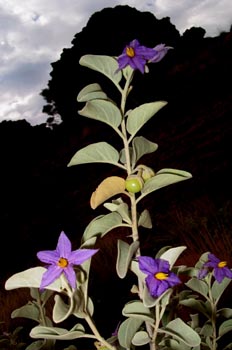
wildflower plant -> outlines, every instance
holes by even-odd
[[[80,91],[77,97],[78,102],[85,104],[78,115],[105,123],[118,137],[118,149],[104,141],[93,143],[77,151],[70,160],[68,167],[91,163],[107,163],[117,168],[123,175],[106,177],[93,192],[90,199],[90,205],[93,210],[103,205],[108,214],[96,216],[84,230],[79,249],[72,251],[70,239],[62,231],[55,250],[37,252],[38,259],[47,265],[34,267],[11,276],[5,283],[6,290],[25,287],[30,288],[32,301],[12,313],[12,317],[26,317],[39,323],[30,332],[31,338],[36,339],[25,349],[56,349],[57,341],[65,339],[74,343],[66,349],[74,349],[80,338],[93,339],[93,347],[112,350],[133,349],[144,345],[151,350],[184,350],[217,349],[219,339],[232,330],[232,308],[218,309],[219,300],[232,278],[232,273],[226,262],[220,260],[212,254],[204,253],[194,268],[176,264],[178,259],[187,246],[165,247],[157,252],[156,256],[144,256],[140,244],[141,227],[152,229],[151,217],[147,208],[140,213],[138,204],[148,195],[162,188],[192,178],[191,172],[169,168],[155,170],[141,162],[142,156],[155,152],[159,145],[138,134],[144,125],[157,113],[166,106],[167,101],[158,101],[145,103],[132,109],[128,109],[128,100],[133,91],[133,75],[149,73],[148,64],[157,64],[172,49],[162,43],[151,49],[141,45],[138,40],[134,40],[126,46],[121,55],[114,57],[103,55],[83,55],[79,63],[83,66],[98,72],[107,77],[116,88],[120,97],[120,104],[115,103],[96,82],[89,84]],[[116,272],[120,280],[125,278],[130,270],[135,276],[138,283],[130,287],[133,298],[126,303],[122,310],[122,319],[116,330],[106,338],[101,335],[94,320],[94,304],[89,292],[88,286],[91,263],[99,252],[95,248],[96,240],[102,238],[112,230],[123,226],[130,231],[130,235],[126,234],[125,239],[118,239],[117,246]],[[70,330],[58,326],[72,315],[78,320]],[[179,318],[178,311],[179,306],[196,311],[186,319]],[[47,301],[53,297],[54,304],[51,318],[46,311]],[[200,314],[207,320],[202,324]],[[231,342],[225,349],[232,348]]]

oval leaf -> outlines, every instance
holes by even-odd
[[[130,140],[134,136],[143,125],[153,116],[163,107],[168,103],[164,101],[156,101],[158,102],[154,102],[143,104],[129,112],[128,115],[126,126],[128,133],[131,135]]]
[[[151,339],[148,334],[148,333],[144,331],[141,331],[137,332],[134,336],[132,340],[132,344],[136,346],[140,346],[150,343]]]
[[[133,153],[132,156],[132,168],[134,167],[136,163],[143,155],[151,153],[157,150],[158,149],[158,145],[148,140],[142,136],[138,136],[140,137],[135,137],[132,142]]]
[[[94,84],[90,84],[83,88],[79,93],[77,97],[77,101],[80,102],[86,102],[93,99],[108,99],[107,95],[103,92],[100,85],[96,83],[92,83]]]
[[[117,87],[122,77],[122,73],[121,70],[118,70],[118,63],[116,59],[112,57],[103,55],[93,55],[89,54],[81,57],[80,62],[79,60],[80,65],[87,67],[91,69],[99,72],[103,74],[116,84]]]
[[[127,243],[121,240],[118,240],[118,252],[117,257],[116,268],[118,275],[120,278],[124,278],[126,275],[130,264],[133,257],[139,246],[139,242],[137,241],[134,242],[130,245]]]
[[[160,258],[168,261],[170,265],[170,269],[172,268],[176,261],[182,253],[187,247],[185,246],[178,246],[180,247],[171,248],[164,252],[160,257]]]
[[[143,226],[141,227],[150,228],[151,230],[152,226],[152,223],[150,215],[148,210],[146,208],[141,214],[139,217],[138,224],[138,226]]]
[[[232,331],[232,320],[230,319],[225,321],[220,325],[219,330],[219,335],[220,337],[229,332]]]
[[[51,327],[37,326],[32,329],[29,335],[33,338],[53,339],[64,340],[68,340],[80,338],[85,336],[84,327],[80,324],[78,324],[69,331],[67,329],[56,327]]]
[[[91,208],[93,209],[97,208],[97,207],[108,199],[116,195],[125,191],[125,181],[123,178],[116,176],[110,176],[112,177],[108,177],[102,181],[95,191],[92,194],[90,201]]]
[[[122,322],[121,324],[118,331],[118,339],[121,346],[128,349],[131,346],[132,340],[135,334],[141,325],[142,325],[143,321],[135,318],[129,318]]]
[[[206,282],[203,281],[193,277],[186,283],[185,283],[187,287],[188,287],[194,291],[197,292],[205,297],[207,297],[209,289],[209,288]]]
[[[149,308],[145,307],[143,303],[140,301],[135,300],[137,301],[132,301],[126,304],[122,311],[122,314],[127,317],[133,317],[146,321],[150,322],[152,325],[154,322],[154,318]]]
[[[83,109],[79,111],[79,114],[83,116],[103,122],[110,126],[118,132],[119,132],[118,127],[121,123],[122,117],[121,113],[119,109],[115,104],[110,101],[106,100],[97,99],[87,102]]]
[[[118,163],[119,158],[119,154],[117,150],[109,144],[105,142],[101,142],[97,143],[91,144],[77,151],[68,164],[68,168],[70,166],[74,166],[79,164],[94,163],[107,163],[117,165],[121,167],[122,167],[122,165]]]

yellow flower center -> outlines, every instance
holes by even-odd
[[[126,50],[127,57],[128,56],[132,58],[135,56],[135,52],[133,48],[131,47],[127,47]]]
[[[218,263],[218,267],[221,268],[225,267],[227,264],[227,262],[225,261],[221,261]]]
[[[64,268],[68,266],[68,260],[65,258],[61,257],[58,262],[58,266]]]
[[[159,280],[165,280],[168,276],[168,274],[161,272],[159,272],[155,274],[155,278]]]

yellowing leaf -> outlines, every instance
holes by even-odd
[[[117,194],[122,193],[125,189],[125,181],[123,178],[116,176],[112,176],[103,180],[97,188],[92,194],[90,201],[91,208],[94,209],[96,208],[102,203],[113,196]]]

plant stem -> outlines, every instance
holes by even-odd
[[[216,315],[217,307],[212,294],[211,283],[212,285],[212,272],[209,277],[208,283],[209,289],[209,299],[211,306],[211,322],[213,330],[212,339],[212,346],[211,350],[216,350],[217,348],[217,337],[216,320]]]

